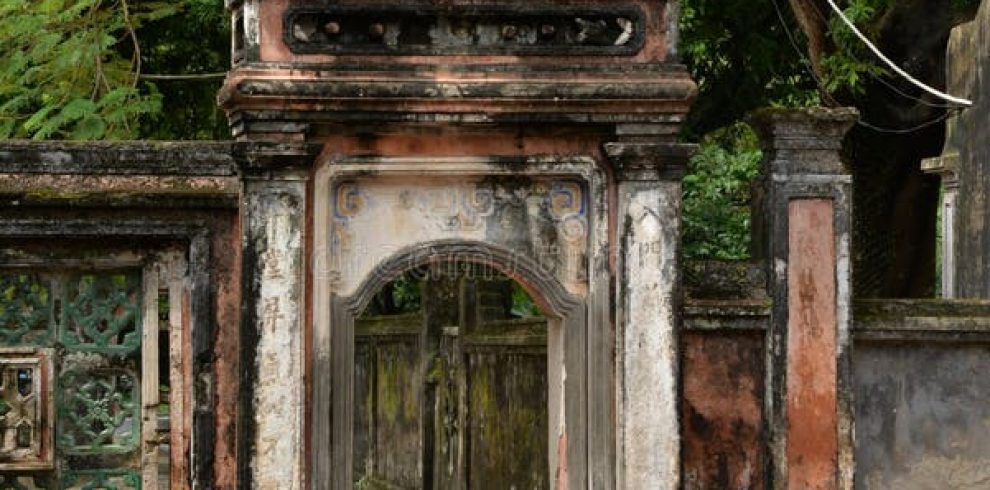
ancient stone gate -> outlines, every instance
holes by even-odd
[[[0,163],[0,488],[351,488],[379,484],[432,488],[594,488],[885,488],[960,466],[972,483],[985,476],[984,382],[946,393],[944,405],[903,402],[907,384],[924,394],[984,367],[990,307],[984,302],[853,302],[850,287],[850,179],[839,159],[840,140],[857,115],[849,110],[764,111],[751,120],[764,141],[765,163],[754,220],[755,252],[752,264],[682,263],[679,256],[680,180],[693,147],[677,143],[677,132],[697,89],[677,60],[677,2],[670,0],[493,2],[228,0],[234,28],[234,65],[219,96],[237,141],[222,143],[1,143]],[[421,273],[426,293],[406,312],[368,309],[412,273]],[[911,427],[956,402],[968,408],[958,418],[966,430],[914,433]],[[516,317],[505,301],[516,293],[531,299],[538,317]],[[909,366],[920,357],[941,368],[913,381]],[[925,463],[917,476],[898,458]]]
[[[260,486],[305,479],[318,488],[349,488],[353,483],[354,321],[381,286],[409,269],[426,264],[471,263],[491,266],[519,282],[540,304],[549,321],[546,351],[549,484],[554,488],[649,486],[658,481],[677,483],[678,468],[674,276],[677,256],[679,176],[691,148],[676,143],[677,129],[694,93],[694,84],[675,62],[675,5],[657,1],[466,4],[404,3],[400,5],[323,4],[265,1],[232,5],[236,25],[243,36],[235,44],[237,60],[221,96],[239,138],[319,143],[319,155],[283,168],[258,168],[245,175],[245,270],[252,278],[245,291],[246,310],[259,334],[252,387],[256,395],[243,406],[260,415],[251,430],[251,453],[272,456],[253,460],[250,477]],[[286,404],[306,409],[286,413]]]

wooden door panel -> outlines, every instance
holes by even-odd
[[[422,310],[413,314],[359,318],[355,325],[354,462],[357,489],[424,489],[437,490],[498,489],[541,490],[550,488],[548,448],[549,431],[548,418],[547,321],[543,318],[507,319],[512,301],[502,304],[512,288],[495,281],[463,282],[459,284],[432,284],[428,290],[437,293],[435,297],[424,297]]]

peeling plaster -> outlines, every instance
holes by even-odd
[[[679,186],[667,183],[631,184],[620,184],[620,194],[628,198],[624,236],[622,280],[628,287],[622,306],[624,331],[620,356],[623,378],[621,391],[620,440],[621,467],[619,488],[678,488],[680,479],[679,470],[680,440],[679,436],[676,379],[676,352],[674,296],[678,212]]]
[[[302,288],[302,221],[300,209],[304,194],[303,184],[293,183],[276,184],[252,183],[248,185],[273,185],[259,192],[249,204],[250,219],[265,232],[256,238],[258,255],[247,260],[256,260],[260,271],[258,296],[254,305],[256,318],[259,324],[254,402],[256,430],[255,434],[254,483],[257,488],[298,489],[302,480],[303,375],[302,326],[303,303]]]

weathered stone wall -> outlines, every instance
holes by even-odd
[[[949,41],[947,68],[947,89],[950,93],[973,100],[974,105],[948,120],[948,129],[942,161],[945,172],[955,173],[959,183],[958,197],[955,198],[956,214],[954,223],[955,231],[951,238],[956,250],[955,256],[944,258],[954,267],[955,297],[966,298],[990,298],[990,217],[987,198],[990,181],[990,131],[986,123],[990,118],[990,59],[985,55],[990,49],[990,2],[984,0],[975,19],[954,29]]]
[[[685,332],[681,338],[682,398],[681,402],[682,452],[684,470],[683,489],[746,489],[763,487],[766,452],[763,442],[764,422],[762,407],[764,378],[763,354],[764,330],[721,332]]]
[[[685,263],[683,323],[680,339],[681,351],[681,413],[683,472],[683,488],[691,490],[714,489],[748,489],[764,487],[767,456],[764,435],[766,430],[763,412],[765,377],[765,336],[769,325],[770,303],[766,291],[766,274],[761,264],[720,262]]]
[[[839,153],[843,137],[858,116],[855,110],[846,108],[792,110],[761,110],[749,119],[761,138],[764,154],[761,209],[754,237],[766,246],[754,248],[763,252],[772,306],[766,344],[766,397],[764,404],[767,421],[770,462],[767,475],[771,488],[851,488],[853,471],[853,426],[848,385],[850,381],[850,329],[852,180],[842,165]]]
[[[990,303],[983,301],[904,301],[860,301],[855,310],[854,386],[856,425],[856,487],[867,489],[934,488],[972,489],[985,488],[990,477],[990,405],[990,377],[985,375],[990,368]]]
[[[75,143],[47,143],[8,141],[0,143],[0,259],[5,263],[26,261],[72,260],[85,267],[107,261],[110,257],[152,255],[175,250],[185,257],[189,269],[182,280],[184,294],[173,306],[181,310],[182,332],[181,386],[173,387],[178,393],[170,406],[180,414],[171,427],[172,488],[236,488],[236,451],[240,428],[236,400],[240,391],[239,352],[240,295],[239,224],[237,214],[238,182],[234,152],[229,144]]]
[[[305,424],[303,407],[310,406],[305,381],[310,360],[305,356],[308,288],[302,269],[317,260],[302,253],[312,243],[303,228],[313,211],[301,204],[310,190],[298,180],[308,178],[297,163],[315,161],[317,148],[311,145],[189,144],[85,144],[6,142],[0,145],[0,159],[6,171],[0,175],[0,259],[83,255],[84,261],[135,250],[183,250],[192,265],[183,308],[189,319],[184,362],[185,394],[173,468],[174,488],[238,488],[245,481],[258,488],[299,488],[305,480],[305,437],[284,437]],[[990,433],[986,403],[990,388],[983,375],[990,367],[990,304],[983,301],[887,301],[858,302],[853,312],[852,381],[833,383],[838,423],[847,423],[840,404],[852,400],[856,430],[855,459],[822,459],[844,471],[854,462],[856,488],[981,487],[990,476]],[[767,434],[775,429],[766,413],[775,381],[770,376],[774,298],[767,263],[692,263],[676,268],[666,252],[655,259],[662,263],[635,267],[684,277],[679,303],[662,302],[663,311],[677,319],[678,329],[649,339],[660,343],[639,356],[637,362],[667,362],[675,354],[676,371],[657,370],[643,401],[674,390],[675,417],[635,427],[656,437],[670,432],[666,424],[676,424],[680,437],[673,442],[682,459],[676,467],[653,467],[635,474],[635,478],[668,484],[677,478],[686,489],[761,488],[776,484]],[[543,266],[560,274],[561,281],[529,270],[520,276],[540,279],[528,285],[562,305],[570,295],[607,295],[608,291],[588,289],[566,262]],[[642,220],[631,237],[672,247]],[[373,142],[402,152],[416,141],[402,137]],[[633,454],[627,468],[638,467],[656,454]],[[802,177],[813,192],[826,177]],[[470,224],[471,213],[457,213],[458,225]],[[606,201],[600,184],[592,184],[597,200]],[[242,281],[242,264],[252,272],[253,281]],[[601,231],[594,251],[604,248],[606,234]],[[244,184],[252,198],[239,202]],[[259,407],[276,417],[257,418]],[[813,325],[838,320],[818,316]],[[840,488],[838,475],[825,486]],[[646,204],[667,202],[655,195]],[[647,304],[633,294],[628,301]],[[675,380],[660,379],[673,371]]]
[[[306,286],[288,291],[303,294],[303,326],[262,305],[264,286],[245,292],[246,329],[257,334],[243,337],[242,349],[304,346],[302,362],[275,350],[243,361],[255,366],[241,409],[256,414],[255,424],[247,429],[240,474],[256,485],[287,476],[296,484],[299,467],[307,467],[310,487],[343,489],[351,486],[352,324],[377,276],[414,265],[394,263],[396,259],[422,261],[431,249],[452,254],[449,258],[493,264],[522,282],[538,301],[556,314],[563,337],[549,367],[559,411],[551,458],[553,486],[673,488],[679,485],[677,340],[680,176],[691,147],[676,142],[678,129],[697,89],[676,59],[678,3],[670,0],[451,2],[314,2],[290,0],[231,0],[235,63],[219,96],[237,139],[247,141],[303,141],[322,146],[320,158],[295,162],[298,170],[308,170],[304,200],[293,212],[306,213],[301,232]],[[309,444],[302,453],[278,450],[263,440],[268,427],[283,427],[282,438]],[[263,218],[246,224],[245,236],[267,247]],[[282,397],[292,414],[258,409],[259,403]],[[265,260],[245,255],[246,277],[257,277]],[[266,199],[248,195],[249,213],[263,216]],[[295,267],[283,270],[282,281],[301,280]],[[261,178],[278,179],[282,169],[259,169]],[[310,403],[297,407],[300,382]],[[276,385],[277,365],[289,369]],[[250,185],[245,193],[259,193],[263,186]],[[574,174],[576,161],[586,170]]]
[[[855,345],[850,338],[850,179],[839,162],[840,140],[856,116],[849,110],[766,111],[755,117],[766,151],[757,263],[680,265],[680,178],[692,149],[675,138],[697,88],[676,60],[677,1],[552,1],[536,10],[526,2],[409,2],[391,11],[368,3],[232,0],[236,62],[219,97],[240,143],[194,144],[0,144],[0,240],[38,255],[60,248],[98,254],[125,248],[180,247],[191,266],[181,307],[189,320],[182,358],[184,403],[175,451],[175,488],[353,488],[355,321],[379,286],[410,268],[451,260],[491,265],[518,280],[548,314],[548,469],[552,489],[852,488],[855,465],[859,485],[896,488],[904,482],[937,481],[956,467],[959,485],[977,485],[986,467],[985,384],[971,380],[986,364],[987,307],[960,303],[947,310],[886,303],[857,310]],[[978,168],[961,198],[978,218],[986,185]],[[985,253],[982,220],[974,218],[972,253]],[[924,426],[933,417],[950,417],[943,432]],[[853,455],[854,414],[863,433]],[[904,344],[931,339],[946,341],[936,345]],[[982,258],[966,265],[982,269]]]

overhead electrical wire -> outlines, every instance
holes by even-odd
[[[878,75],[871,72],[867,72],[868,75],[877,82],[883,85],[899,96],[915,101],[925,106],[940,109],[958,109],[962,107],[958,105],[950,103],[935,103],[925,99],[907,93],[896,86],[891,82]]]
[[[917,96],[908,93],[900,89],[891,82],[887,80],[882,76],[875,73],[873,71],[867,70],[865,73],[877,82],[886,87],[896,94],[907,99],[913,100],[923,105],[934,108],[946,109],[951,108],[958,107],[958,104],[946,103],[935,103]],[[809,4],[813,7],[812,12],[823,22],[828,24],[828,16],[822,11],[817,2],[812,2]],[[847,55],[851,57],[856,57],[847,51]]]
[[[824,89],[824,84],[811,67],[811,62],[799,46],[785,18],[777,0],[771,0],[780,23],[792,47],[802,61],[808,73],[821,90],[823,95],[832,103],[838,105],[837,101]],[[897,134],[907,134],[915,132],[946,120],[952,113],[962,108],[958,106],[946,106],[947,112],[940,116],[910,128],[884,128],[858,118],[855,124],[880,133]],[[892,84],[884,83],[888,88],[894,89],[899,94],[933,107],[938,106],[909,95],[894,88]],[[823,15],[816,6],[815,8],[819,15]],[[879,77],[874,77],[879,81]]]
[[[899,67],[880,51],[855,25],[838,6],[833,0],[826,0],[833,10],[840,18],[865,45],[881,60],[893,71],[924,91],[932,95],[947,101],[961,106],[968,107],[973,105],[972,101],[947,94],[931,87],[920,81]]]

